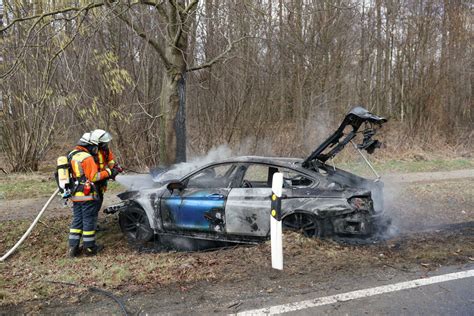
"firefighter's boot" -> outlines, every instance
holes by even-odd
[[[70,248],[69,246],[68,253],[69,257],[74,258],[74,257],[78,257],[81,253],[81,250],[79,246],[71,246]]]
[[[84,247],[84,254],[87,256],[94,256],[105,248],[104,247],[103,245],[96,245],[92,247]]]

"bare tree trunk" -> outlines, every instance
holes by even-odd
[[[168,47],[166,52],[166,56],[172,66],[172,68],[164,72],[162,82],[160,97],[160,106],[162,115],[161,126],[161,138],[162,144],[160,147],[161,154],[160,159],[161,163],[169,164],[177,162],[181,162],[186,160],[186,133],[185,96],[185,79],[186,65],[181,51],[176,48]],[[184,52],[186,47],[181,47]]]

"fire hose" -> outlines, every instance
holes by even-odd
[[[0,258],[0,262],[2,262],[6,260],[24,241],[29,235],[34,227],[35,227],[41,217],[53,199],[59,192],[59,188],[54,191],[54,192],[45,204],[37,216],[28,229],[16,244],[6,253]],[[140,173],[133,170],[127,169],[126,170],[133,172]]]
[[[54,192],[45,204],[37,216],[28,229],[16,244],[4,255],[0,258],[0,262],[2,262],[6,260],[23,242],[29,235],[34,227],[35,227],[37,223],[43,214],[46,209],[49,205],[53,199],[58,193],[60,189],[56,189]]]

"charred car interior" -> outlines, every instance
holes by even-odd
[[[283,229],[298,231],[309,237],[342,236],[369,237],[386,228],[391,222],[384,214],[382,200],[383,184],[378,178],[372,181],[326,164],[351,141],[358,151],[364,150],[372,154],[381,144],[373,137],[386,120],[371,113],[361,107],[355,107],[347,115],[337,130],[305,159],[272,157],[243,156],[217,161],[199,168],[178,179],[158,182],[152,187],[136,191],[127,191],[118,195],[123,202],[104,210],[109,213],[119,212],[119,225],[128,239],[135,242],[145,242],[154,237],[176,236],[202,240],[238,243],[255,243],[269,239],[270,229],[270,199],[273,173],[282,172],[284,178],[282,208]],[[352,142],[358,134],[362,140],[358,145]]]

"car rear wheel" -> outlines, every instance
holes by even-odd
[[[129,241],[138,242],[145,242],[150,241],[154,234],[153,230],[150,226],[148,218],[146,213],[140,206],[133,205],[124,210],[119,213],[119,224],[122,231]]]
[[[314,215],[306,213],[298,212],[289,215],[283,219],[282,225],[284,230],[297,231],[303,233],[307,237],[317,237],[321,236],[321,225],[317,218]]]

